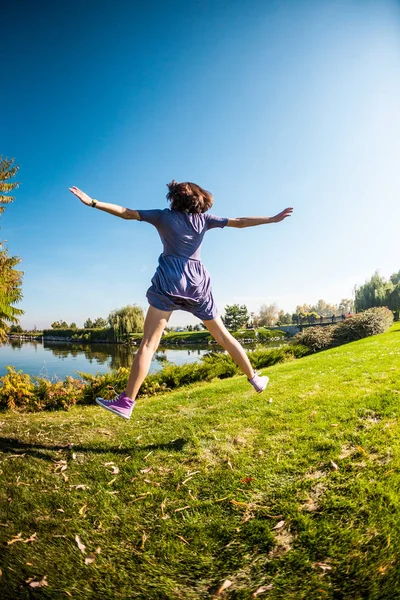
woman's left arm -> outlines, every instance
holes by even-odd
[[[92,198],[78,188],[74,186],[68,189],[76,196],[80,199],[83,204],[93,207],[113,215],[125,219],[141,220],[140,219],[139,211],[126,208],[119,205],[109,203],[101,202],[97,200]]]

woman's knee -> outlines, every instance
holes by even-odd
[[[159,345],[159,341],[160,341],[157,336],[157,339],[153,338],[145,339],[143,339],[140,345],[140,350],[155,353]]]

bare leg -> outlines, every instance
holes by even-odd
[[[203,321],[204,324],[214,338],[230,355],[247,377],[249,379],[254,378],[255,372],[248,358],[246,353],[238,341],[227,330],[220,317],[214,318],[216,319]]]
[[[153,356],[158,347],[161,337],[171,315],[172,312],[162,311],[150,306],[147,313],[144,325],[144,331],[142,341],[138,351],[135,356],[132,366],[127,386],[125,392],[128,398],[135,399],[140,387],[148,373]]]

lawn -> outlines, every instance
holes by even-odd
[[[94,406],[73,408],[68,412],[44,412],[36,414],[0,413],[0,595],[1,599],[52,598],[183,600],[216,598],[227,599],[276,599],[400,600],[400,440],[398,419],[400,395],[400,324],[395,324],[387,333],[262,370],[271,380],[266,392],[258,396],[242,376],[210,383],[195,384],[160,396],[139,400],[131,419],[127,422]]]

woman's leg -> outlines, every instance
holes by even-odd
[[[246,353],[238,341],[227,330],[220,317],[216,317],[214,320],[204,320],[203,323],[214,338],[230,355],[247,377],[248,379],[252,379],[254,377],[255,373]]]
[[[145,319],[143,338],[138,351],[135,356],[125,392],[127,397],[135,400],[140,387],[148,373],[153,356],[158,347],[161,337],[171,315],[171,312],[163,311],[150,306]]]

